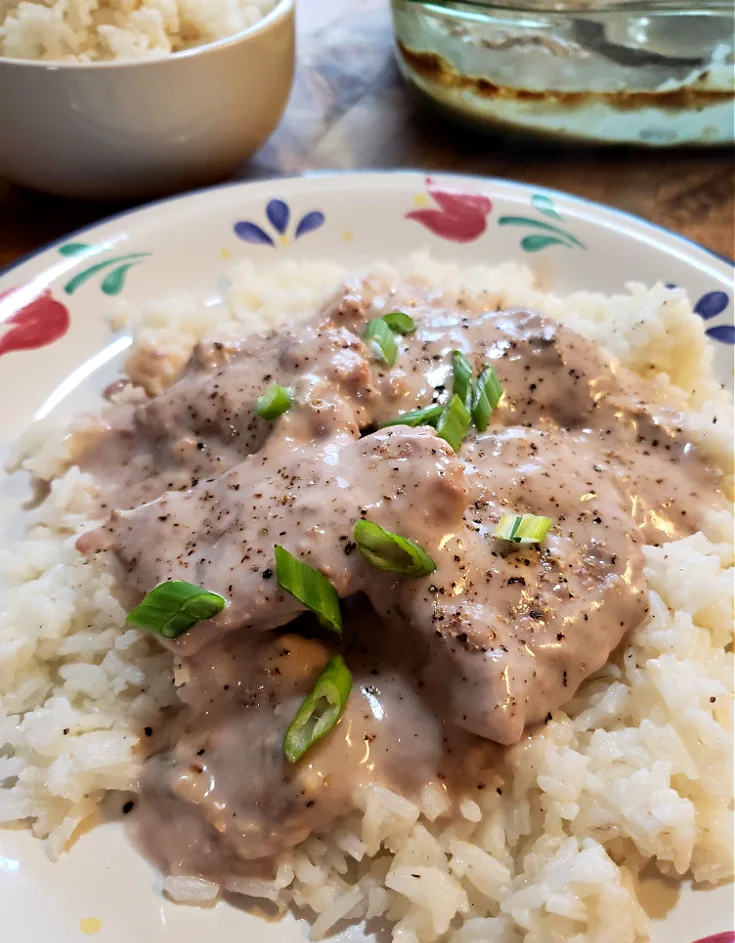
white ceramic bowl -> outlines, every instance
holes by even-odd
[[[83,64],[43,62],[0,58],[0,176],[22,185],[64,196],[90,198],[145,198],[212,182],[229,174],[264,143],[279,122],[292,86],[295,56],[294,0],[280,0],[273,11],[252,27],[232,37],[160,59]]]

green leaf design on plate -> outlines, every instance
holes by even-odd
[[[546,247],[557,244],[563,245],[568,248],[570,247],[568,244],[555,236],[538,234],[534,234],[524,237],[521,241],[521,247],[528,252],[536,252]]]
[[[125,278],[129,269],[139,264],[141,260],[129,262],[115,269],[106,276],[101,284],[101,290],[108,295],[117,295],[124,288]]]
[[[521,225],[543,230],[554,234],[558,239],[575,245],[581,248],[585,246],[572,235],[557,227],[542,221],[524,217],[517,217],[505,216],[498,220],[498,225]]]
[[[560,221],[564,221],[562,216],[557,212],[550,197],[542,194],[534,194],[531,199],[531,203],[539,212],[549,217]]]
[[[75,292],[84,284],[99,273],[112,266],[122,263],[140,260],[150,255],[150,253],[133,253],[108,259],[97,263],[85,269],[70,279],[64,287],[64,291],[70,295]],[[103,291],[109,294],[115,294],[121,290],[124,279],[128,266],[120,277],[122,283],[114,291],[105,290],[103,281]],[[111,283],[114,290],[117,282],[113,279]]]
[[[531,233],[522,239],[520,245],[526,252],[537,252],[544,248],[555,245],[563,245],[569,248],[578,247],[584,249],[585,245],[572,234],[557,226],[535,218],[519,216],[503,216],[498,219],[498,225],[513,225],[526,227],[532,230],[542,230],[542,233]],[[532,195],[530,201],[532,206],[542,215],[564,223],[564,219],[555,209],[552,199],[545,194],[537,193]]]
[[[69,243],[59,247],[57,252],[66,257],[71,257],[89,251],[92,247],[87,244],[79,242],[80,243]]]

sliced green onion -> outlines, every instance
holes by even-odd
[[[503,389],[495,371],[492,367],[488,366],[482,372],[476,382],[472,402],[472,419],[476,427],[481,431],[486,431],[490,415],[496,407],[503,395]]]
[[[292,398],[290,392],[284,387],[274,384],[269,387],[265,393],[259,397],[254,408],[255,414],[265,419],[272,420],[277,418],[288,410],[292,404]]]
[[[457,395],[460,399],[469,409],[472,397],[472,366],[466,357],[459,351],[455,350],[452,354],[453,380],[453,394]]]
[[[354,539],[361,554],[370,564],[382,570],[393,572],[416,578],[422,577],[434,572],[436,565],[433,559],[421,546],[407,538],[386,530],[373,522],[364,519],[357,521],[354,530]]]
[[[363,335],[364,340],[377,359],[383,361],[390,367],[395,363],[398,352],[397,344],[389,326],[384,319],[380,318],[369,321]]]
[[[500,520],[493,535],[502,539],[522,544],[535,543],[542,541],[553,524],[553,520],[547,517],[530,514],[521,515],[504,515]]]
[[[321,673],[312,691],[303,702],[294,716],[287,730],[284,741],[284,753],[288,762],[295,763],[320,739],[333,729],[339,720],[346,706],[352,685],[352,676],[341,656],[333,656],[328,661]]]
[[[413,427],[417,427],[423,425],[435,425],[444,408],[439,404],[433,404],[431,406],[407,412],[380,424],[380,428],[396,425],[405,425]]]
[[[226,604],[225,599],[220,595],[184,581],[168,581],[160,584],[148,593],[139,605],[128,613],[127,624],[132,624],[167,638],[176,638],[185,632],[198,622],[213,617],[223,610]]]
[[[342,623],[338,596],[334,587],[322,573],[298,559],[281,546],[275,545],[276,574],[279,585],[315,614],[320,624],[325,628],[337,634],[342,634]]]
[[[437,434],[442,438],[457,452],[469,427],[470,419],[470,412],[458,395],[453,394],[439,417],[436,427]]]
[[[504,515],[501,518],[494,532],[494,536],[507,540],[513,540],[517,529],[521,522],[523,516],[511,515]]]
[[[400,334],[405,335],[412,333],[416,330],[417,325],[413,318],[402,312],[398,311],[394,311],[383,316],[383,319],[390,329]]]

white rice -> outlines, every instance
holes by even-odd
[[[233,883],[228,890],[314,911],[313,939],[328,933],[341,920],[383,917],[399,943],[428,943],[444,935],[453,943],[548,943],[630,943],[647,938],[648,919],[635,897],[634,876],[650,861],[666,877],[688,874],[701,883],[727,880],[732,873],[732,660],[733,518],[729,512],[711,513],[704,532],[645,552],[650,600],[648,621],[628,637],[614,657],[548,724],[506,751],[503,763],[487,772],[455,811],[436,790],[426,789],[418,804],[374,784],[357,795],[357,810],[326,834],[311,837],[281,859],[275,881],[251,880]],[[72,465],[69,437],[59,445],[31,430],[19,452],[23,467],[52,480],[50,495],[31,516],[27,539],[1,557],[6,588],[0,605],[0,822],[26,820],[56,858],[109,789],[135,789],[139,768],[134,748],[162,707],[174,701],[170,659],[147,637],[123,628],[124,614],[114,596],[112,578],[101,563],[88,562],[73,548],[77,533],[89,527],[90,481]],[[728,472],[733,444],[728,400],[711,376],[711,353],[698,318],[681,290],[635,285],[614,298],[582,292],[564,298],[537,290],[529,270],[515,265],[462,269],[421,256],[408,259],[401,271],[435,287],[437,300],[452,302],[464,292],[485,292],[488,304],[533,306],[558,318],[604,345],[627,366],[653,380],[662,396],[688,409],[688,428],[703,449]],[[198,338],[232,336],[311,312],[344,275],[335,265],[291,262],[264,272],[245,262],[233,271],[229,296],[219,308],[206,308],[190,298],[168,299],[135,313],[119,305],[113,320],[137,333],[130,373],[153,391],[170,382]],[[195,875],[165,879],[164,889],[175,901],[201,903],[215,899],[218,888]]]
[[[233,35],[254,25],[275,7],[277,0],[0,0],[0,56],[48,61],[87,62],[157,58]]]

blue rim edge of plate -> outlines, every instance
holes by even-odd
[[[302,174],[270,175],[247,180],[228,181],[147,202],[108,216],[64,235],[31,252],[0,269],[0,279],[46,252],[97,228],[143,211],[195,196],[226,189],[263,183],[273,180],[297,180],[310,178],[370,175],[398,175],[445,176],[474,181],[484,181],[503,184],[567,199],[632,220],[657,232],[663,233],[687,247],[691,246],[735,269],[735,261],[691,239],[635,214],[569,192],[534,184],[500,177],[442,171],[430,171],[418,168],[383,169],[377,168],[354,170],[327,169],[306,171]]]

